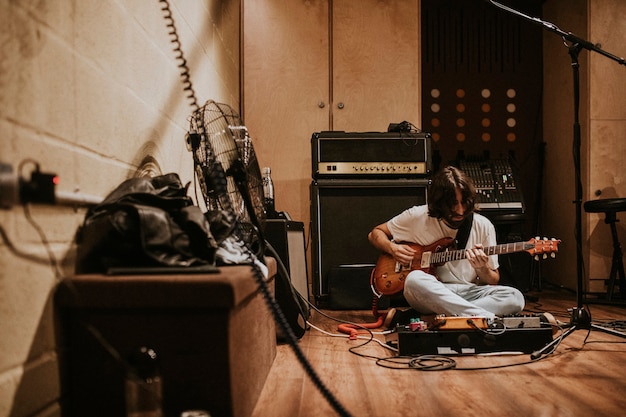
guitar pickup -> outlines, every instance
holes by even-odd
[[[420,264],[422,269],[426,269],[430,267],[430,261],[432,252],[423,252],[422,255],[421,260],[421,264]]]

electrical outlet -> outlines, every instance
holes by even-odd
[[[14,205],[19,203],[19,182],[17,174],[13,172],[13,167],[9,164],[0,162],[0,209],[10,209]]]
[[[32,203],[40,204],[65,205],[76,207],[90,207],[101,203],[103,199],[100,197],[79,193],[77,188],[74,192],[66,192],[55,190],[60,178],[56,174],[40,172],[38,164],[35,170],[31,174],[30,179],[20,178],[17,174],[13,172],[13,167],[9,164],[0,162],[0,209],[11,209],[14,205]]]
[[[59,180],[58,176],[55,174],[41,172],[37,166],[37,169],[31,173],[31,177],[29,181],[20,178],[20,188],[19,192],[20,196],[20,201],[23,203],[56,204],[56,186]]]

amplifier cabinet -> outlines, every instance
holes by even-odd
[[[306,257],[306,247],[304,233],[304,223],[300,222],[281,219],[267,219],[265,226],[265,237],[267,241],[274,249],[281,262],[285,265],[290,279],[293,286],[304,299],[309,300],[309,292],[308,277]],[[276,296],[277,300],[281,296],[279,288],[276,288]]]
[[[346,180],[320,179],[312,182],[311,187],[312,253],[312,287],[317,302],[323,306],[328,298],[328,277],[331,270],[336,271],[338,267],[368,265],[375,263],[379,254],[367,239],[371,229],[412,206],[426,203],[428,181],[424,179],[382,179],[378,180],[364,179]],[[365,287],[369,288],[369,275],[363,278]]]
[[[327,178],[423,178],[430,174],[432,169],[431,138],[430,133],[394,132],[380,132],[354,133],[339,131],[327,131],[313,134],[311,141],[312,147],[312,175],[313,179]]]

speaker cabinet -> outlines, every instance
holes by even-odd
[[[329,284],[328,279],[331,269],[336,273],[338,267],[375,264],[379,254],[368,241],[368,234],[373,227],[386,221],[409,207],[426,203],[428,179],[379,179],[327,180],[319,179],[311,184],[312,254],[312,280],[314,296],[320,306],[334,308],[328,304]],[[369,272],[362,272],[363,277],[358,278],[364,288],[369,288]],[[371,305],[371,296],[364,303]],[[366,271],[369,268],[359,268]],[[354,276],[351,280],[353,286]]]
[[[281,219],[267,219],[265,226],[265,238],[275,250],[285,266],[290,277],[292,284],[301,296],[309,301],[308,273],[306,259],[304,232],[304,224],[301,222],[292,221]]]

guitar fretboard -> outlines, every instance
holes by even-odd
[[[484,252],[488,255],[505,254],[526,251],[533,248],[534,246],[526,242],[516,242],[512,243],[501,244],[483,248]],[[461,260],[466,258],[466,250],[445,250],[445,251],[433,253],[430,258],[430,263],[433,264],[443,263],[448,261]]]

